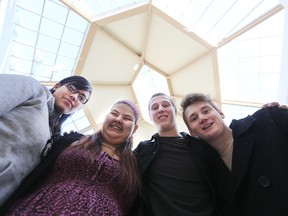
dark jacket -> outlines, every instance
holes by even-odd
[[[191,156],[195,159],[195,161],[209,188],[213,197],[213,201],[215,202],[215,212],[213,215],[223,216],[226,215],[229,209],[228,185],[229,177],[229,172],[222,161],[219,157],[217,153],[211,147],[197,139],[194,138],[183,132],[181,134],[187,141],[189,143]],[[157,156],[159,149],[159,134],[154,134],[150,140],[146,140],[141,142],[133,152],[136,157],[138,161],[141,177],[142,175],[142,181],[143,189],[139,195],[136,199],[132,208],[130,215],[137,216],[148,216],[152,214],[149,211],[149,206],[144,198],[146,190],[145,189],[146,184],[145,177],[145,172],[153,160]],[[219,170],[226,175],[225,178],[219,178],[218,174]],[[218,185],[216,190],[216,184]]]
[[[41,180],[54,163],[58,156],[59,155],[60,155],[62,151],[75,141],[80,139],[83,135],[75,132],[72,133],[63,135],[53,141],[51,147],[45,156],[44,155],[41,161],[32,171],[21,183],[20,185],[8,199],[0,208],[0,215],[2,215],[20,198],[31,191],[35,186]]]
[[[254,215],[269,216],[273,215],[284,216],[288,216],[288,208],[287,204],[288,198],[288,186],[286,186],[288,182],[288,110],[283,110],[275,107],[271,109],[261,109],[252,115],[240,120],[233,120],[230,126],[232,128],[234,140],[232,168],[231,178],[233,205],[234,216],[250,216]]]

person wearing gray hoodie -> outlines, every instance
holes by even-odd
[[[33,78],[23,75],[1,74],[0,77],[0,167],[0,207],[17,187],[28,173],[39,163],[41,154],[48,140],[52,137],[56,137],[60,135],[61,127],[62,123],[72,114],[83,106],[88,100],[92,91],[92,87],[84,77],[78,76],[74,76],[68,77],[55,84],[50,90]]]

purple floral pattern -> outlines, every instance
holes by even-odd
[[[135,195],[124,194],[123,189],[126,183],[126,173],[121,167],[120,162],[112,158],[107,153],[102,152],[93,159],[88,150],[73,148],[68,148],[57,159],[53,168],[47,178],[37,186],[34,192],[18,201],[10,210],[9,215],[15,215],[19,216],[24,215],[93,215],[101,216],[114,215],[126,215]]]

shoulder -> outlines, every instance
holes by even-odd
[[[270,116],[274,117],[276,114],[276,116],[279,115],[287,115],[288,111],[287,109],[283,109],[278,107],[274,107],[270,108],[264,108],[260,109],[253,114],[254,117],[256,118],[268,116],[270,117]]]
[[[138,145],[133,151],[134,155],[139,156],[144,154],[145,155],[148,153],[146,152],[156,151],[158,149],[159,145],[159,136],[158,134],[154,134],[151,138],[150,140],[145,140],[141,141]]]
[[[12,84],[17,84],[18,80],[19,81],[26,83],[33,84],[31,85],[36,85],[40,86],[41,84],[35,79],[29,76],[22,75],[8,74],[0,74],[0,82],[5,82],[9,83],[8,82]]]
[[[150,140],[142,140],[144,141],[140,141],[140,142],[137,146],[133,151],[135,153],[137,153],[138,151],[138,153],[146,149],[150,149],[150,146],[153,145],[154,141]]]
[[[152,135],[150,139],[149,140],[145,140],[141,141],[140,142],[137,147],[137,148],[139,147],[143,147],[148,146],[156,142],[158,142],[159,138],[159,134],[157,133],[153,135]]]
[[[238,135],[241,134],[251,128],[259,128],[258,126],[262,127],[266,125],[272,125],[270,124],[274,122],[277,123],[284,125],[288,123],[288,110],[283,109],[276,107],[272,107],[274,108],[265,108],[257,110],[256,112],[242,119],[236,120],[232,120],[230,127],[231,129],[232,127],[233,133],[234,135]]]
[[[188,143],[193,145],[194,146],[198,146],[202,147],[202,145],[206,145],[206,142],[201,139],[197,137],[193,137],[189,134],[185,132],[181,132],[181,135],[185,138]]]
[[[259,123],[270,123],[271,121],[280,122],[288,122],[288,110],[276,107],[271,107],[273,108],[266,108],[260,109],[253,114],[252,117]]]
[[[5,89],[1,89],[4,91],[8,94],[14,93],[13,94],[21,93],[23,97],[27,97],[31,98],[44,96],[49,98],[50,92],[47,87],[43,85],[37,80],[31,77],[24,75],[4,74],[0,74],[0,86],[5,86]]]

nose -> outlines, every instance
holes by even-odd
[[[76,101],[78,97],[79,93],[73,93],[75,94],[71,93],[70,96],[74,102],[75,101]]]
[[[200,123],[201,123],[205,122],[207,118],[206,115],[200,114],[199,113],[198,119]]]
[[[164,112],[164,107],[163,106],[159,106],[158,111],[160,113]]]
[[[116,115],[118,116],[115,116],[114,120],[118,122],[121,122],[122,120],[122,119],[121,115]]]

